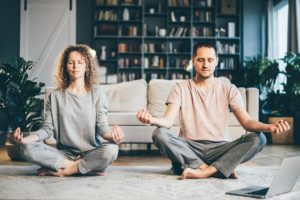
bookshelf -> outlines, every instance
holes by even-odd
[[[97,52],[99,59],[100,66],[106,67],[107,75],[115,75],[115,79],[111,82],[120,82],[143,78],[148,81],[155,78],[168,79],[185,79],[193,76],[193,72],[186,71],[185,69],[192,55],[192,48],[194,44],[203,41],[210,41],[216,45],[219,55],[219,64],[214,75],[219,76],[226,76],[234,81],[236,69],[240,67],[242,59],[241,36],[241,0],[153,0],[149,1],[145,0],[95,0],[94,7],[94,24],[93,47]]]

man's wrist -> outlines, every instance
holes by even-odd
[[[152,118],[151,122],[150,123],[151,126],[155,126],[156,124],[156,118]]]

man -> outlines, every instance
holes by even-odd
[[[153,141],[160,151],[172,161],[172,169],[175,174],[180,175],[182,179],[196,178],[197,179],[207,178],[213,176],[228,178],[238,178],[235,169],[239,164],[249,160],[262,150],[266,143],[266,139],[264,134],[255,132],[269,132],[275,134],[279,134],[290,129],[289,124],[281,120],[271,124],[265,124],[252,119],[246,110],[241,95],[236,87],[227,80],[223,78],[218,78],[214,77],[214,72],[218,62],[218,58],[216,50],[212,44],[195,44],[193,51],[193,64],[195,68],[196,74],[194,79],[182,81],[176,84],[169,95],[167,102],[167,110],[162,118],[155,118],[145,109],[141,109],[137,114],[137,118],[142,122],[158,126],[153,135]],[[228,111],[229,107],[241,125],[248,131],[253,132],[242,136],[234,141],[230,141],[228,134]],[[180,132],[179,137],[168,129],[172,126],[178,112],[180,116]]]

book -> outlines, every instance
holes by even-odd
[[[173,27],[170,32],[169,36],[172,37],[174,36],[175,28]]]
[[[177,29],[174,35],[176,37],[180,37],[183,31],[183,27],[177,27]]]
[[[184,37],[188,36],[187,35],[188,28],[184,28],[182,35]]]

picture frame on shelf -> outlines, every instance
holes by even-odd
[[[222,0],[221,3],[221,14],[236,14],[237,12],[237,0]]]

